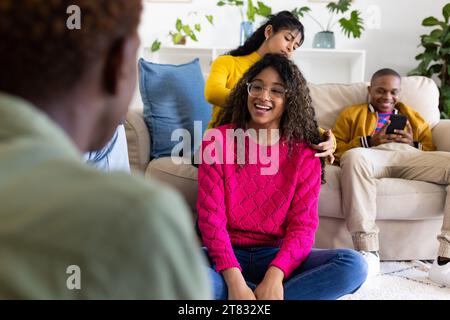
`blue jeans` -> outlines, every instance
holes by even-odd
[[[361,255],[356,251],[349,249],[313,249],[310,253],[305,261],[296,269],[291,274],[284,282],[284,298],[287,300],[323,300],[336,299],[344,295],[355,292],[365,281],[367,274],[367,264]],[[268,247],[256,247],[252,248],[234,248],[235,255],[242,269],[242,273],[249,287],[254,290],[264,277],[266,271],[278,252],[280,248]],[[210,266],[208,270],[213,286],[215,300],[223,300],[227,299],[228,293],[227,286],[221,274],[215,271],[214,266]]]

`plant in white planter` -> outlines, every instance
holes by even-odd
[[[313,41],[313,47],[318,48],[334,48],[335,46],[333,29],[339,22],[341,29],[345,36],[349,37],[359,38],[364,29],[363,24],[363,20],[361,17],[361,13],[356,10],[351,11],[349,17],[344,16],[350,9],[353,0],[338,0],[340,1],[327,3],[327,7],[330,14],[326,27],[310,14],[311,10],[310,8],[306,6],[294,9],[292,12],[298,18],[303,17],[306,15],[311,18],[314,22],[318,24],[322,31],[316,34]]]

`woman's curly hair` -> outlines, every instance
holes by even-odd
[[[285,110],[281,118],[280,125],[280,133],[287,143],[291,154],[293,143],[302,141],[308,144],[317,144],[323,141],[319,131],[312,102],[306,80],[296,65],[290,60],[282,55],[276,54],[267,54],[260,60],[251,67],[246,72],[231,92],[224,106],[212,126],[217,127],[226,124],[233,123],[237,129],[241,129],[246,130],[247,124],[251,118],[248,108],[248,98],[247,83],[251,82],[260,72],[267,68],[271,68],[275,69],[284,83],[287,90],[285,98]],[[325,162],[321,157],[322,169],[322,182],[325,182]]]

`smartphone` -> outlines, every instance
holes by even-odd
[[[393,114],[390,116],[390,120],[391,122],[389,125],[386,130],[386,134],[393,134],[395,133],[394,130],[403,130],[405,127],[407,122],[407,118],[405,115],[397,114]]]

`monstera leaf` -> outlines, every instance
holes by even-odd
[[[348,11],[351,5],[351,0],[339,0],[337,3],[331,2],[327,5],[327,7],[331,13],[344,13]]]
[[[361,36],[362,30],[364,30],[363,24],[363,20],[361,19],[360,14],[358,11],[352,11],[349,19],[343,18],[340,19],[339,22],[341,26],[342,32],[349,38],[351,34],[354,38],[358,38]]]

